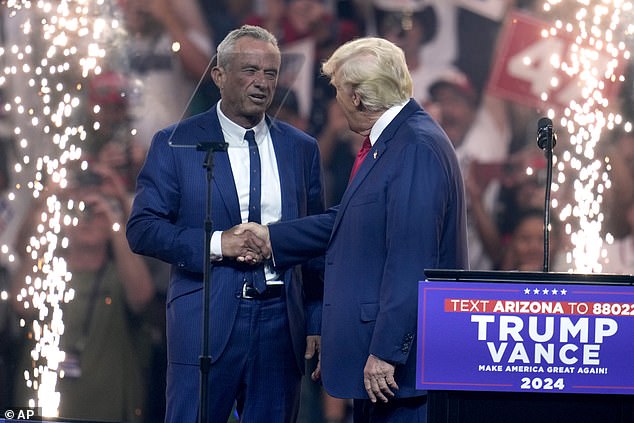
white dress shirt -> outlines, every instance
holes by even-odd
[[[281,189],[276,157],[269,129],[264,119],[250,130],[254,130],[256,143],[258,147],[261,164],[261,223],[266,224],[279,221],[281,217]],[[247,130],[233,122],[223,114],[219,103],[216,109],[225,141],[229,145],[227,149],[239,202],[242,224],[248,221],[249,209],[250,163],[248,142],[243,138]],[[222,260],[221,235],[223,231],[213,231],[210,248],[212,260]],[[278,277],[270,270],[269,266],[265,266],[265,270],[267,281]]]
[[[391,107],[384,112],[374,124],[369,135],[370,140],[372,147],[374,145],[384,130],[400,112],[404,108],[408,101],[402,103]]]

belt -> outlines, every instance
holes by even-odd
[[[280,283],[272,284],[267,284],[267,288],[264,292],[260,293],[252,286],[245,282],[242,288],[242,292],[240,298],[244,299],[253,300],[251,299],[259,300],[263,300],[281,297],[284,291],[284,285]]]

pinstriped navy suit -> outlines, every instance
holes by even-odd
[[[276,265],[286,265],[304,260],[308,257],[326,252],[321,364],[324,387],[332,396],[344,398],[368,399],[363,380],[364,367],[370,353],[395,365],[395,379],[399,387],[397,398],[421,396],[426,392],[416,389],[416,338],[418,281],[424,279],[424,268],[467,268],[466,225],[463,181],[452,145],[442,130],[414,100],[410,100],[382,132],[345,192],[340,205],[321,215],[268,225]]]
[[[174,144],[197,144],[203,142],[224,141],[217,114],[216,106],[206,112],[184,120],[175,127],[168,127],[155,134],[143,168],[138,177],[136,194],[127,228],[127,235],[131,248],[137,253],[155,257],[172,264],[167,302],[168,381],[166,422],[193,423],[196,419],[198,400],[199,356],[201,352],[202,321],[202,290],[206,172],[203,166],[205,153],[192,148],[174,148],[167,145],[171,135]],[[285,123],[267,119],[276,156],[281,186],[282,221],[323,212],[323,199],[319,152],[315,139]],[[239,313],[243,311],[244,301],[239,298],[244,279],[244,272],[251,269],[231,260],[213,263],[211,285],[210,351],[212,365],[209,395],[213,398],[229,388],[221,373],[216,373],[214,366],[245,345],[232,345],[230,338]],[[290,355],[291,382],[304,370],[305,334],[318,334],[321,317],[321,272],[302,267],[281,268],[284,283],[286,316],[290,333],[288,351],[273,352],[269,360],[284,360],[284,352]],[[214,177],[212,191],[212,219],[214,231],[225,230],[241,223],[239,203],[227,152],[216,152],[214,156]],[[275,383],[285,384],[287,380],[267,380],[271,384],[270,397],[257,398],[264,404],[280,401]],[[210,404],[209,416],[214,420],[214,410]]]

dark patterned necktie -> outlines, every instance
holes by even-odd
[[[248,221],[251,222],[261,223],[261,166],[259,152],[255,139],[254,130],[248,130],[245,134],[245,140],[247,140],[249,145],[250,169],[249,213]]]
[[[249,145],[250,169],[249,208],[248,222],[252,222],[261,223],[261,165],[258,147],[255,138],[254,130],[247,130],[244,139],[247,140]],[[266,281],[263,266],[261,265],[252,271],[252,283],[255,289],[260,293],[266,291]]]

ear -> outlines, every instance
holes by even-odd
[[[211,75],[212,79],[217,87],[222,90],[224,83],[226,77],[224,69],[217,66],[214,66],[211,71]]]
[[[356,91],[352,91],[351,96],[352,102],[356,109],[360,110],[362,109],[362,105],[361,98],[357,93]]]

